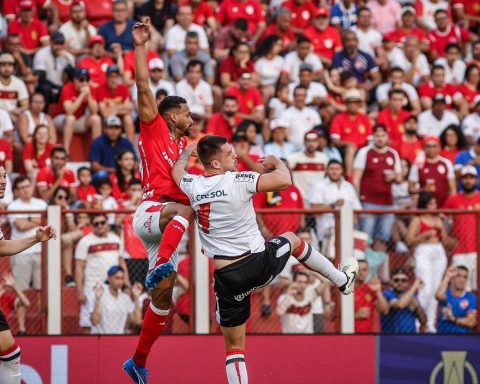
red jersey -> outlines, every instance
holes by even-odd
[[[302,195],[296,186],[292,185],[286,190],[278,192],[259,193],[254,196],[253,201],[255,209],[268,208],[272,210],[279,209],[302,209],[304,208]],[[287,232],[296,232],[301,224],[301,214],[266,214],[261,216],[264,223],[273,236],[275,236]]]
[[[245,91],[241,91],[238,86],[233,86],[226,90],[225,96],[236,96],[238,103],[238,112],[245,114],[251,114],[255,108],[263,106],[263,100],[261,95],[259,91],[256,87],[251,87]]]
[[[256,0],[248,0],[244,1],[240,0],[225,0],[220,3],[216,17],[221,26],[230,26],[239,18],[245,18],[248,22],[248,29],[253,36],[257,29],[258,23],[265,22],[265,13],[260,2]]]
[[[3,14],[5,18],[15,19],[19,16],[20,4],[21,0],[5,0],[7,1],[3,1],[3,5],[2,14]],[[33,6],[34,11],[36,16],[37,10],[39,8],[43,8],[48,1],[49,3],[49,0],[32,0]]]
[[[295,0],[289,0],[282,3],[282,7],[291,10],[292,14],[292,26],[296,28],[303,29],[307,28],[309,25],[311,20],[314,16],[317,10],[317,8],[313,2],[309,0],[304,1],[303,4],[299,5],[296,4]]]
[[[340,34],[336,27],[328,26],[324,31],[320,31],[313,26],[309,26],[305,31],[305,36],[310,39],[314,48],[315,53],[321,56],[332,60],[336,52],[340,51],[343,47],[343,46]]]
[[[106,80],[106,76],[105,74],[108,67],[109,66],[114,64],[113,60],[109,57],[105,55],[101,59],[97,60],[89,56],[84,58],[78,62],[77,67],[87,69],[89,73],[91,80],[98,85],[103,84]]]
[[[37,175],[36,182],[37,187],[42,186],[47,186],[49,189],[56,181],[56,179],[53,170],[49,167],[45,167],[40,169]],[[64,174],[62,180],[59,185],[66,188],[73,187],[77,186],[74,173],[70,169],[65,169]]]
[[[373,317],[375,309],[375,304],[377,299],[376,294],[370,287],[369,285],[364,283],[362,286],[355,286],[355,311],[366,307],[370,309],[370,316],[366,319],[355,319],[355,333],[369,333],[373,331]]]
[[[63,23],[68,22],[70,19],[70,13],[72,6],[72,5],[76,3],[76,1],[68,0],[53,0],[53,5],[57,8],[60,20]]]
[[[231,141],[233,135],[232,128],[225,118],[223,116],[221,112],[216,112],[218,113],[213,114],[211,118],[209,119],[207,127],[205,132],[208,134],[222,136],[226,137],[229,142]],[[235,128],[243,120],[235,115]]]
[[[134,51],[129,51],[125,53],[123,58],[124,62],[124,72],[128,71],[132,73],[132,79],[135,79],[135,73],[136,75],[135,67],[136,69],[135,64]],[[153,58],[160,58],[160,56],[157,52],[150,50],[147,53],[147,66]]]
[[[461,96],[461,94],[455,86],[451,84],[445,84],[441,87],[438,88],[434,86],[433,82],[423,83],[418,89],[419,97],[427,97],[431,99],[437,94],[443,94],[445,97],[447,108],[450,109],[452,108],[453,101],[459,99]]]
[[[398,141],[404,133],[404,122],[410,117],[411,113],[405,110],[401,110],[398,116],[394,117],[391,108],[384,108],[379,114],[377,120],[377,124],[382,124],[387,128],[389,136],[392,142]]]
[[[412,164],[414,163],[418,155],[423,149],[423,141],[418,138],[414,142],[409,142],[405,141],[403,135],[398,141],[393,143],[392,147],[398,151],[400,158],[406,159]]]
[[[186,141],[184,137],[179,138],[177,142],[170,132],[165,121],[158,113],[153,120],[148,123],[140,121],[140,133],[138,141],[138,146],[141,163],[143,196],[142,197],[143,201],[152,201],[156,202],[165,201],[174,201],[185,205],[189,205],[189,199],[179,188],[173,180],[171,176],[171,169],[185,147]]]
[[[97,193],[95,187],[91,184],[89,184],[86,188],[80,184],[77,188],[77,197],[79,201],[81,201],[90,203],[94,201],[94,197]]]
[[[429,33],[428,38],[430,42],[430,52],[436,52],[439,57],[445,57],[445,48],[448,44],[453,43],[461,44],[467,42],[470,36],[471,36],[471,32],[454,25],[450,25],[445,32],[440,32],[436,30]]]
[[[77,99],[80,94],[80,92],[76,90],[73,81],[65,85],[62,89],[59,100],[58,105],[57,115],[60,114],[66,114],[64,107],[64,102],[69,101],[73,102]],[[80,118],[85,115],[86,110],[88,105],[88,99],[89,98],[85,97],[80,107],[73,113],[76,118]],[[90,91],[96,99],[96,90],[90,86]]]
[[[0,162],[3,162],[7,160],[13,161],[13,150],[11,142],[5,139],[0,138]]]
[[[458,86],[458,91],[468,103],[469,105],[473,105],[473,102],[474,104],[476,98],[480,95],[480,92],[476,89],[472,89],[465,84],[465,83]]]
[[[129,198],[128,193],[128,189],[130,184],[131,183],[126,181],[125,184],[125,191],[122,191],[119,185],[118,179],[116,175],[117,174],[109,174],[109,179],[112,185],[112,196],[118,201],[128,200]],[[140,179],[141,177],[139,174],[135,173],[134,178]]]
[[[416,37],[420,41],[425,41],[428,36],[426,32],[423,29],[419,28],[406,29],[402,28],[398,28],[393,31],[387,34],[386,36],[389,40],[394,41],[398,45],[402,46],[406,38],[411,37]]]
[[[232,56],[228,56],[228,57],[224,59],[221,63],[219,67],[219,74],[225,73],[229,73],[232,81],[237,81],[240,76],[245,72],[255,73],[254,62],[250,59],[247,63],[245,69],[236,64]]]
[[[369,118],[366,114],[358,113],[353,119],[346,111],[335,116],[332,122],[330,130],[330,134],[333,139],[355,144],[357,147],[361,147],[365,145],[367,141],[372,135],[372,127]]]
[[[472,16],[476,16],[476,17],[480,16],[480,0],[453,0],[452,3],[453,8],[455,9],[459,8],[463,9],[464,13],[467,15]],[[475,22],[471,21],[470,21],[469,25],[471,27],[475,25]]]
[[[206,24],[207,19],[214,16],[214,11],[212,6],[208,2],[204,1],[198,2],[196,7],[193,7],[191,1],[188,0],[180,2],[180,6],[185,5],[192,5],[193,17],[193,23],[202,26]]]
[[[8,28],[8,34],[17,34],[20,36],[21,42],[22,47],[26,49],[35,49],[41,47],[40,41],[44,39],[48,38],[49,34],[45,24],[37,19],[33,19],[29,25],[24,25],[18,19],[11,22]]]
[[[45,167],[50,164],[50,155],[53,148],[55,148],[55,144],[48,142],[43,153],[36,155],[32,142],[28,142],[25,146],[23,154],[23,160],[34,160],[34,167],[40,169]]]
[[[458,214],[452,215],[453,222],[452,231],[453,236],[459,241],[453,253],[458,254],[477,252],[477,242],[476,229],[478,225],[476,217],[476,213],[472,212],[472,214]],[[443,207],[447,209],[461,209],[476,210],[480,209],[480,194],[477,190],[473,195],[469,196],[464,193],[458,193],[447,198]]]
[[[128,87],[124,84],[120,84],[113,90],[109,89],[106,83],[104,83],[97,88],[97,98],[98,102],[105,102],[112,105],[119,105],[125,102],[130,100],[130,93]]]
[[[363,173],[360,185],[360,201],[368,203],[382,205],[393,205],[392,194],[392,184],[385,180],[385,171],[392,171],[396,173],[401,173],[400,159],[397,152],[391,148],[387,148],[385,153],[378,152],[372,145],[359,150],[357,154],[353,165],[355,169],[362,169]]]
[[[275,35],[280,36],[282,44],[284,48],[296,41],[295,40],[295,33],[290,29],[284,32],[283,33],[279,31],[277,24],[273,24],[268,26],[265,30],[263,35],[262,40],[266,38],[267,36],[271,35]]]
[[[424,188],[428,179],[433,180],[435,187],[434,196],[439,207],[442,207],[449,194],[449,179],[455,179],[452,163],[446,159],[439,156],[437,161],[431,163],[426,161],[422,164],[418,165],[418,181],[421,188]]]
[[[97,28],[101,25],[111,20],[112,18],[112,8],[113,0],[83,0],[86,10],[87,14],[87,18],[90,23]]]
[[[455,162],[456,157],[460,151],[459,149],[450,150],[448,147],[445,147],[440,150],[440,156],[445,158],[449,160],[453,165]]]
[[[238,172],[248,172],[253,170],[249,168],[248,165],[239,158],[237,160],[237,166]],[[252,154],[249,153],[248,155],[252,161],[257,162],[259,159],[260,161],[260,156]]]

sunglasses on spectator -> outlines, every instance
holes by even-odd
[[[440,145],[436,144],[427,144],[426,143],[425,148],[436,148]]]
[[[94,222],[92,225],[95,227],[100,227],[106,224],[106,221],[97,221],[98,222]]]
[[[394,277],[393,282],[397,283],[395,282],[403,282],[403,283],[407,282],[407,279],[405,278],[395,278]]]
[[[81,77],[77,79],[79,80],[77,81],[82,82],[88,82],[88,78],[85,77]]]
[[[62,200],[67,200],[67,195],[57,195],[56,198]]]

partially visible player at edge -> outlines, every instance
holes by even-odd
[[[0,308],[0,383],[5,384],[21,384],[20,361],[21,350],[14,339],[4,315]],[[2,232],[0,229],[0,257],[15,255],[31,247],[39,242],[44,242],[56,237],[56,233],[54,228],[50,226],[46,226],[37,228],[35,235],[23,239],[11,240],[5,240]],[[6,186],[6,171],[3,163],[0,163],[0,199],[4,198]]]
[[[178,254],[176,250],[181,239],[194,217],[188,198],[178,187],[171,178],[171,169],[178,158],[186,143],[184,136],[188,136],[193,122],[185,99],[175,96],[166,97],[157,108],[154,96],[150,90],[145,43],[150,39],[150,21],[146,23],[138,23],[134,25],[132,34],[135,46],[136,79],[138,107],[140,120],[139,151],[141,162],[143,197],[142,202],[135,212],[133,223],[134,229],[146,247],[149,257],[149,271],[146,281],[146,286],[151,289],[152,300],[144,318],[141,332],[134,356],[123,364],[123,368],[135,383],[147,383],[146,361],[152,346],[164,328],[172,303],[172,293],[175,281],[178,262]]]
[[[229,384],[248,384],[248,378],[244,354],[245,342],[245,325],[250,313],[250,293],[269,284],[283,269],[291,255],[308,268],[320,273],[338,287],[343,294],[349,294],[353,291],[359,263],[353,258],[348,258],[338,271],[328,259],[293,233],[287,232],[265,242],[258,227],[252,201],[254,193],[285,190],[292,184],[290,172],[281,160],[271,155],[263,159],[263,166],[268,173],[261,174],[254,172],[236,172],[236,155],[233,148],[223,136],[206,136],[198,142],[197,153],[205,169],[205,176],[197,176],[185,173],[190,153],[190,147],[185,150],[173,168],[172,173],[173,178],[183,192],[189,196],[199,230],[203,253],[214,260],[214,289],[217,302],[216,309],[216,318],[221,327],[226,343],[226,373]]]

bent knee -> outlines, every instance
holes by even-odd
[[[183,206],[179,207],[177,214],[183,217],[189,221],[190,223],[193,222],[194,218],[194,212],[192,208],[187,206]]]

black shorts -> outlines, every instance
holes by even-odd
[[[217,321],[221,326],[232,327],[244,324],[250,316],[250,293],[271,283],[276,276],[283,270],[291,253],[291,246],[288,240],[283,237],[275,237],[265,243],[265,250],[251,255],[214,272],[214,289],[216,296],[216,315]]]
[[[0,309],[0,332],[3,331],[9,330],[10,329],[6,319],[2,311]]]

